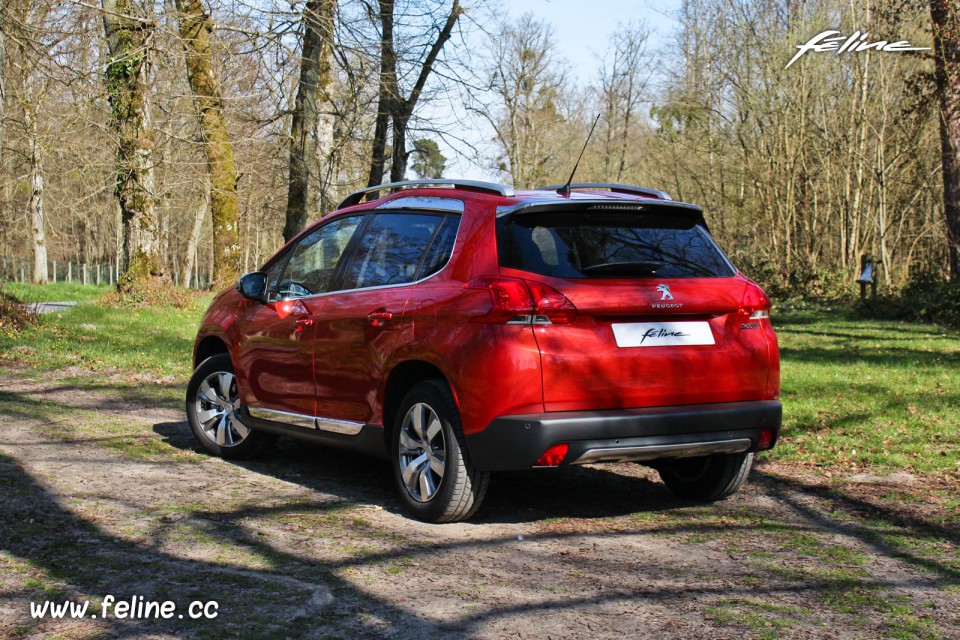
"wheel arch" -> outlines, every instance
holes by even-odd
[[[417,384],[425,380],[435,379],[440,380],[447,384],[453,394],[455,403],[459,404],[455,391],[450,384],[448,379],[438,367],[428,362],[420,360],[411,360],[400,363],[392,369],[384,387],[382,407],[382,412],[385,442],[390,443],[396,414],[405,395]]]
[[[225,342],[221,337],[214,335],[209,335],[202,339],[195,348],[193,366],[194,370],[201,363],[210,357],[220,354],[229,354],[229,350]]]

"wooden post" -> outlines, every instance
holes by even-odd
[[[87,286],[88,282],[87,263],[82,263],[82,284]]]
[[[53,267],[52,271],[53,275],[53,283],[56,284],[57,282],[57,261],[53,260]]]
[[[67,281],[68,283],[72,283],[72,261],[68,261]]]

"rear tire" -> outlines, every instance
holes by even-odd
[[[227,353],[212,356],[205,360],[197,367],[187,387],[186,400],[186,411],[191,429],[200,445],[211,454],[227,459],[248,459],[265,453],[278,440],[275,435],[250,429],[236,413],[239,406],[239,394],[231,360]]]
[[[700,502],[711,502],[721,500],[737,492],[746,480],[752,465],[753,453],[741,453],[737,454],[719,454],[703,457],[679,459],[661,462],[656,467],[663,481],[672,492],[679,497]]]
[[[428,380],[417,384],[406,394],[395,417],[391,441],[391,458],[397,490],[406,508],[416,519],[437,523],[455,522],[470,518],[479,508],[487,489],[490,474],[475,469],[467,454],[458,411],[450,389],[443,380]]]

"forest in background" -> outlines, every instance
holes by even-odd
[[[0,12],[0,254],[7,278],[50,279],[52,262],[64,264],[110,265],[183,284],[223,282],[257,266],[308,221],[317,219],[351,190],[393,179],[448,176],[438,141],[471,158],[502,182],[524,189],[565,182],[597,113],[600,120],[576,178],[656,187],[704,208],[712,231],[737,265],[766,287],[785,294],[827,297],[853,286],[863,254],[878,262],[880,283],[891,290],[951,275],[951,246],[944,192],[944,120],[960,134],[958,108],[944,102],[944,78],[957,97],[957,6],[948,0],[684,0],[677,16],[680,27],[655,49],[646,26],[626,13],[599,56],[593,81],[577,85],[549,24],[528,15],[509,23],[495,1],[421,0],[163,0],[50,1],[6,0]],[[911,52],[808,53],[786,69],[798,46],[825,30],[869,32],[869,42],[903,40],[932,50]],[[951,22],[946,72],[935,63],[932,15],[940,8]]]

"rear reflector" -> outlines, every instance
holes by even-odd
[[[761,431],[760,437],[758,441],[757,448],[759,450],[767,450],[773,447],[774,435],[774,431],[769,429],[765,429]]]
[[[551,446],[543,453],[534,465],[536,467],[555,467],[562,463],[568,452],[570,446],[566,443],[559,443]]]
[[[576,316],[578,310],[562,293],[545,284],[513,278],[487,276],[476,278],[464,286],[469,289],[480,289],[490,291],[493,306],[486,314],[473,318],[473,322],[509,324],[570,324]]]

